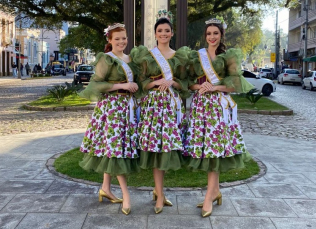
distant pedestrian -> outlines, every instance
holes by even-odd
[[[29,76],[29,73],[31,69],[27,61],[27,64],[25,66],[26,71],[26,75]]]
[[[12,72],[14,79],[17,75],[17,66],[14,61],[11,67],[12,67]]]
[[[24,67],[22,63],[20,63],[20,68],[21,76],[23,76],[23,71]]]
[[[37,66],[37,70],[40,74],[42,70],[42,68],[40,64],[39,63]]]
[[[35,66],[33,68],[33,73],[35,73],[36,74],[38,70],[38,67],[36,63]]]

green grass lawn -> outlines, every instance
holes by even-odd
[[[288,110],[290,109],[273,101],[265,97],[260,98],[258,102],[254,105],[251,104],[247,99],[242,97],[238,95],[231,95],[233,99],[234,99],[238,106],[238,109],[242,109],[261,110],[270,110],[268,111],[275,110]]]
[[[83,159],[84,154],[79,151],[78,147],[67,152],[56,159],[54,165],[57,171],[61,173],[65,174],[71,177],[102,183],[103,175],[96,173],[92,172],[88,172],[82,169],[79,165],[79,162]],[[207,173],[202,171],[200,172],[191,172],[185,169],[181,169],[177,171],[170,171],[166,172],[164,181],[165,187],[205,187],[207,184]],[[220,182],[229,182],[239,180],[243,180],[251,177],[254,175],[259,173],[260,169],[257,163],[253,160],[246,163],[246,168],[242,169],[238,169],[232,170],[228,172],[220,174]],[[154,182],[152,172],[152,170],[143,170],[139,173],[132,174],[127,177],[128,185],[136,187],[145,186],[154,186]],[[115,177],[112,181],[113,184],[119,184]]]
[[[55,99],[50,96],[44,96],[30,103],[28,104],[32,106],[45,107],[55,107],[74,106],[80,106],[89,105],[90,103],[90,101],[80,97],[76,94],[72,94],[74,95],[67,96],[63,101],[59,102]]]

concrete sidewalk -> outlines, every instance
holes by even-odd
[[[137,229],[148,228],[207,228],[222,229],[247,228],[259,229],[280,228],[289,229],[316,228],[316,162],[315,142],[249,134],[245,134],[245,140],[250,152],[267,166],[268,170],[265,176],[251,183],[222,189],[223,199],[223,206],[214,206],[212,216],[208,218],[201,218],[201,209],[195,207],[196,203],[203,200],[204,190],[181,191],[166,191],[166,195],[174,203],[174,207],[165,207],[161,214],[155,215],[153,209],[154,203],[151,199],[151,191],[141,191],[131,188],[132,210],[131,215],[126,216],[121,213],[119,204],[113,204],[106,200],[102,204],[98,202],[97,194],[99,187],[69,181],[53,175],[46,169],[45,164],[48,158],[57,153],[66,151],[80,145],[85,129],[80,129],[32,133],[4,136],[0,137],[0,228],[25,228],[30,229],[55,228],[133,228]],[[115,188],[114,192],[117,196],[121,196],[120,190]]]

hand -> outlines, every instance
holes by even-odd
[[[168,80],[164,79],[164,82],[160,85],[158,89],[162,92],[167,90],[167,89],[173,85],[174,81],[172,80]]]
[[[215,86],[208,82],[204,82],[201,86],[200,90],[199,88],[199,93],[202,94],[204,94],[206,92],[212,92],[216,91],[216,86]]]
[[[138,85],[136,83],[132,82],[129,82],[122,85],[123,86],[122,89],[129,91],[133,93],[135,93],[138,89]]]

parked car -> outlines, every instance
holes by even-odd
[[[261,93],[266,96],[270,96],[271,93],[276,91],[276,86],[273,81],[268,79],[262,78],[260,76],[253,73],[249,71],[243,70],[243,75],[247,81],[253,85],[257,90],[258,88],[258,92]]]
[[[78,65],[77,70],[74,75],[74,79],[73,80],[75,85],[77,85],[79,83],[85,82],[89,82],[91,77],[95,72],[94,71],[94,67],[90,65],[83,64],[79,66]]]
[[[54,75],[61,75],[66,76],[66,70],[64,66],[59,62],[53,62],[52,65],[51,70],[51,74]]]
[[[279,73],[277,80],[279,84],[282,83],[280,84],[288,83],[292,83],[293,85],[297,84],[301,84],[302,79],[299,71],[295,69],[283,69],[281,73],[280,75]]]
[[[310,73],[309,71],[307,75],[302,81],[302,88],[305,89],[308,87],[311,91],[315,88],[316,90],[316,71],[310,71]]]
[[[264,68],[260,69],[260,70],[258,74],[260,78],[264,77],[263,78],[267,77],[267,74],[272,73],[272,70],[269,68]]]

